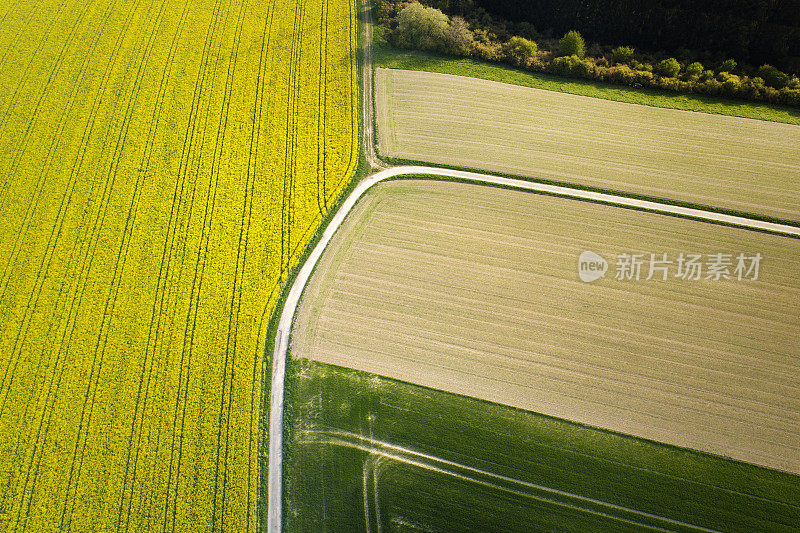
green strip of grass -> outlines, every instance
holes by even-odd
[[[438,391],[335,366],[303,361],[292,397],[287,399],[294,407],[289,421],[299,433],[310,430],[351,432],[508,477],[678,521],[727,531],[788,531],[800,529],[800,477],[715,456],[614,433],[488,402]],[[421,473],[392,462],[382,464],[381,520],[396,520],[396,524],[382,523],[387,531],[399,523],[433,526],[436,517],[450,517],[446,523],[455,530],[470,530],[469,524],[480,524],[480,530],[531,531],[531,517],[521,511],[528,503],[503,491],[489,491],[442,474]],[[319,442],[296,443],[295,459],[288,474],[289,485],[287,513],[295,530],[357,531],[364,529],[364,452]],[[587,520],[600,520],[585,509],[539,504],[538,524],[545,528],[556,517],[560,531],[606,528],[598,523],[587,527]],[[402,480],[382,478],[399,467]],[[470,505],[479,492],[484,511]],[[487,523],[491,516],[487,509],[495,509],[496,523]]]
[[[426,71],[465,76],[530,87],[630,103],[763,120],[800,125],[800,110],[789,107],[742,101],[695,94],[685,94],[641,88],[637,89],[588,80],[566,78],[524,71],[508,66],[478,61],[472,59],[441,56],[422,52],[397,49],[377,37],[374,46],[374,63],[376,67]]]

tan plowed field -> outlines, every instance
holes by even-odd
[[[330,244],[307,288],[294,325],[292,354],[361,370],[775,468],[800,474],[800,312],[800,240],[667,216],[492,187],[448,182],[413,180],[382,183],[364,197]],[[675,277],[675,264],[667,281],[615,281],[616,253],[666,253],[673,260],[681,253],[762,253],[758,280],[683,280]],[[593,250],[609,260],[607,277],[590,284],[578,280],[577,257],[583,250]]]
[[[451,75],[416,71],[378,69],[376,76],[376,94],[379,149],[382,155],[522,175],[713,206],[800,222],[800,126],[630,104]]]

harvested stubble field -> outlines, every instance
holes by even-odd
[[[263,349],[266,322],[286,274],[344,184],[357,161],[355,3],[350,0],[311,0],[297,2],[131,0],[45,1],[4,3],[0,17],[0,374],[0,531],[206,530],[243,532],[256,530]]]
[[[361,200],[324,255],[303,297],[294,328],[293,356],[335,364],[671,444],[690,448],[800,474],[800,390],[795,379],[800,369],[800,316],[795,305],[800,297],[800,240],[610,206],[462,183],[414,180],[382,183]],[[671,273],[669,280],[616,281],[612,262],[607,278],[590,284],[579,281],[576,261],[583,250],[592,250],[612,260],[619,253],[668,254],[674,261],[680,253],[761,253],[763,258],[758,280],[682,280]]]
[[[445,74],[380,68],[375,75],[379,150],[385,156],[502,172],[710,206],[800,222],[800,126],[625,103]]]

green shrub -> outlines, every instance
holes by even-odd
[[[770,103],[778,103],[781,97],[780,90],[774,88],[769,86],[765,86],[761,96],[762,99]]]
[[[570,75],[571,71],[571,61],[572,57],[578,60],[577,56],[562,56],[553,59],[548,67],[548,71],[552,73],[557,75],[566,76]]]
[[[695,76],[699,77],[704,71],[703,65],[699,62],[695,62],[688,65],[685,70],[686,74],[690,76]]]
[[[501,55],[500,45],[495,43],[488,43],[481,41],[474,41],[471,47],[470,54],[474,58],[492,62],[498,61]]]
[[[378,0],[376,7],[377,20],[381,24],[388,24],[391,19],[396,15],[396,9],[397,5],[393,2],[386,0]]]
[[[736,68],[737,64],[735,60],[731,59],[727,59],[722,62],[718,70],[720,72],[732,72]]]
[[[449,24],[449,18],[438,9],[422,6],[419,2],[415,2],[402,9],[397,17],[398,25],[393,34],[395,42],[399,47],[437,51],[446,51],[446,35]]]
[[[584,62],[576,55],[570,56],[561,56],[553,59],[548,68],[548,71],[554,74],[565,76],[576,76],[585,75],[588,71],[593,71],[593,67],[590,63]]]
[[[595,78],[595,66],[592,62],[587,59],[583,59],[578,61],[573,67],[573,74],[582,78],[591,79]]]
[[[780,102],[786,105],[800,106],[800,89],[786,87],[780,90]]]
[[[781,89],[787,86],[789,79],[788,75],[782,72],[772,65],[766,64],[759,67],[757,75],[764,80],[765,85],[777,89]]]
[[[581,60],[585,55],[585,43],[579,32],[573,30],[566,33],[559,42],[559,52],[561,56],[576,56]]]
[[[534,57],[528,62],[527,69],[532,71],[539,72],[546,72],[549,66],[549,62],[541,57],[539,56]]]
[[[622,65],[614,68],[610,74],[610,78],[614,83],[626,85],[632,85],[637,82],[636,72],[627,65]]]
[[[680,71],[680,63],[674,58],[670,58],[661,61],[656,65],[654,69],[656,73],[663,77],[668,77],[668,78],[677,76]]]
[[[634,50],[632,47],[620,46],[612,50],[612,55],[614,62],[619,63],[627,63],[633,58]]]
[[[454,55],[463,56],[468,54],[471,48],[474,39],[473,35],[464,19],[460,17],[453,17],[449,24],[445,34],[445,45],[446,51]]]
[[[652,86],[653,84],[654,76],[652,72],[646,71],[636,71],[635,74],[636,78],[636,82],[644,86]]]
[[[758,77],[746,79],[746,78],[742,80],[739,92],[739,96],[752,99],[762,99],[764,96],[766,87],[765,87],[763,78]]]
[[[712,78],[708,79],[704,84],[704,90],[707,94],[716,95],[721,94],[721,89],[722,83],[712,77]]]
[[[724,83],[724,82],[732,79],[737,81],[737,84],[740,80],[740,77],[734,74],[731,74],[727,72],[721,72],[717,75],[716,79]]]
[[[511,63],[517,66],[523,66],[527,64],[528,60],[534,57],[538,50],[538,46],[535,42],[518,36],[513,36],[507,42],[503,44],[501,49],[504,57]]]
[[[613,67],[610,68],[604,65],[596,64],[594,70],[594,78],[601,81],[610,81],[610,77]]]
[[[724,80],[720,80],[720,93],[726,96],[734,96],[738,95],[741,90],[741,83],[739,77],[734,75],[731,75]]]
[[[654,84],[658,87],[667,90],[680,92],[689,90],[689,84],[676,78],[672,77],[661,77],[654,80]]]

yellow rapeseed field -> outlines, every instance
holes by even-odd
[[[253,532],[257,525],[259,426],[265,328],[284,276],[354,169],[357,157],[354,0],[245,1],[241,0],[13,0],[0,6],[0,395],[0,531],[212,530]]]

